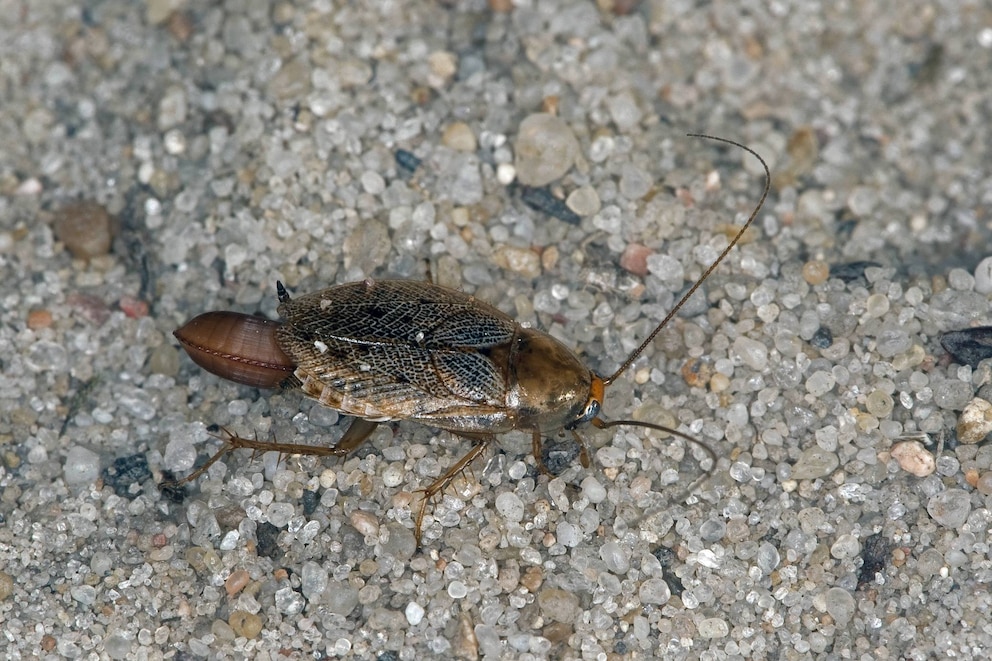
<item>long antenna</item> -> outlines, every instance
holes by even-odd
[[[702,284],[719,265],[738,242],[756,218],[770,191],[771,179],[769,167],[763,158],[751,148],[729,139],[704,134],[688,133],[688,137],[700,138],[718,141],[738,147],[754,156],[761,164],[764,169],[766,178],[764,189],[759,201],[747,220],[733,239],[704,273],[669,312],[658,326],[653,330],[636,350],[632,352],[619,368],[610,376],[602,380],[604,385],[608,386],[627,370],[652,341],[677,313]]]

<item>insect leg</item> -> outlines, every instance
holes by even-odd
[[[351,424],[337,444],[332,448],[342,454],[347,453],[357,448],[368,438],[378,425],[379,423],[359,418],[354,418]]]
[[[341,456],[351,452],[367,438],[378,424],[360,419],[355,419],[337,446],[332,447],[301,444],[283,443],[273,440],[268,441],[260,440],[256,436],[252,438],[242,437],[225,428],[221,428],[222,436],[214,435],[225,442],[224,446],[200,467],[188,476],[171,482],[163,482],[167,486],[179,486],[193,481],[203,475],[210,467],[224,456],[235,450],[244,448],[253,450],[253,456],[269,451],[280,452],[280,460],[283,455],[296,454],[316,456]]]
[[[423,520],[426,512],[427,505],[437,495],[449,486],[456,476],[471,464],[485,449],[495,437],[490,435],[458,434],[478,441],[475,446],[452,466],[440,477],[424,489],[424,497],[415,523],[415,537],[418,549],[420,546]]]

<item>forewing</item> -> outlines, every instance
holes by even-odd
[[[280,313],[287,321],[278,333],[282,348],[296,360],[301,381],[308,376],[335,392],[325,399],[332,401],[357,401],[398,418],[429,418],[468,407],[503,408],[506,395],[506,367],[490,359],[491,350],[511,342],[517,329],[516,322],[498,310],[460,292],[420,282],[402,281],[368,281],[335,287],[287,301],[280,306]]]

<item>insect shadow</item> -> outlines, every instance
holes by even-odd
[[[768,165],[754,150],[731,140],[700,134],[688,135],[734,145],[757,157],[765,171],[765,185],[759,201],[731,242],[646,338],[612,374],[604,377],[585,366],[573,351],[547,333],[523,326],[495,307],[461,291],[422,281],[368,279],[294,297],[277,281],[279,322],[228,311],[207,312],[196,317],[173,333],[194,362],[214,374],[247,385],[266,388],[298,388],[317,402],[355,419],[335,447],[291,444],[225,434],[225,447],[182,482],[194,480],[217,460],[235,448],[326,456],[344,456],[364,442],[380,422],[410,420],[444,430],[473,441],[473,447],[424,490],[424,498],[415,521],[415,535],[419,546],[427,506],[501,434],[516,430],[531,434],[534,459],[543,471],[542,437],[566,429],[582,445],[576,429],[589,424],[602,430],[625,425],[666,432],[702,447],[716,463],[714,450],[688,434],[658,424],[632,420],[605,420],[601,415],[605,392],[635,361],[729,253],[756,218],[769,193],[771,179]]]

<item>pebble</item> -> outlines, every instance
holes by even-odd
[[[542,590],[537,597],[538,605],[542,613],[547,620],[565,623],[573,623],[581,612],[578,595],[572,592],[556,588],[549,587]]]
[[[474,152],[477,148],[477,140],[475,135],[470,126],[463,122],[454,122],[445,127],[441,137],[442,144],[454,150],[466,152]]]
[[[228,619],[228,623],[237,636],[241,636],[250,639],[256,638],[262,630],[262,623],[261,619],[258,615],[241,610],[234,610],[230,615]]]
[[[869,413],[879,418],[884,418],[891,414],[894,404],[893,398],[887,393],[881,390],[876,389],[866,397],[866,407]]]
[[[309,561],[304,563],[301,572],[301,578],[300,589],[304,596],[309,600],[313,600],[321,596],[324,591],[327,587],[329,582],[329,576],[328,572],[320,563]]]
[[[826,262],[815,260],[804,263],[802,270],[802,274],[805,281],[809,284],[815,286],[823,283],[829,278],[830,272],[829,266]]]
[[[975,367],[983,360],[992,357],[992,326],[981,326],[958,331],[953,331],[943,334],[940,339],[941,344],[944,348],[957,362]]]
[[[36,308],[29,311],[26,322],[27,327],[32,330],[39,330],[51,327],[54,321],[53,316],[50,310],[42,308]]]
[[[925,477],[933,473],[936,468],[936,461],[934,455],[925,448],[921,442],[913,440],[899,442],[891,448],[891,455],[903,470],[918,477]]]
[[[0,571],[0,602],[4,601],[10,598],[14,591],[14,585],[15,585],[13,577],[7,572]]]
[[[643,117],[643,113],[639,107],[633,95],[630,91],[624,91],[620,93],[608,96],[606,100],[606,104],[612,119],[621,133],[625,133],[629,132],[636,127]]]
[[[607,491],[599,481],[593,476],[588,476],[581,482],[582,495],[586,497],[591,503],[596,504],[604,501],[607,496]]]
[[[525,118],[520,124],[515,145],[515,167],[518,181],[525,185],[535,187],[544,186],[562,177],[573,165],[580,154],[579,144],[572,130],[563,120],[545,113],[535,113]]]
[[[858,556],[861,550],[861,545],[857,537],[849,533],[840,535],[833,544],[830,549],[830,553],[833,558],[841,560],[851,559]]]
[[[983,398],[975,397],[963,409],[958,419],[956,429],[958,439],[961,443],[972,444],[980,442],[992,431],[992,404]]]
[[[601,208],[601,200],[596,190],[591,186],[586,185],[576,189],[569,194],[566,199],[566,205],[575,213],[580,216],[591,216],[599,212]]]
[[[132,650],[132,641],[120,632],[116,632],[106,637],[103,642],[104,650],[111,659],[123,659],[128,658]]]
[[[99,454],[80,446],[74,446],[68,451],[63,471],[63,477],[68,486],[81,486],[91,484],[99,477],[100,465]]]
[[[408,623],[412,626],[418,626],[422,621],[425,614],[425,609],[418,602],[410,602],[405,609],[405,615]]]
[[[349,517],[352,526],[361,534],[367,538],[378,538],[380,524],[378,518],[373,514],[363,510],[354,510]]]
[[[833,472],[839,466],[839,460],[836,454],[817,447],[813,447],[804,451],[793,467],[792,474],[792,479],[799,480],[815,479],[825,477]]]
[[[498,495],[495,502],[496,510],[507,520],[511,522],[518,522],[524,517],[525,509],[524,504],[520,497],[512,492],[503,492]]]
[[[638,596],[642,604],[649,605],[662,605],[667,603],[671,597],[671,590],[663,578],[649,578],[642,583],[638,591]]]
[[[109,253],[116,230],[116,221],[102,205],[91,201],[81,201],[67,205],[56,212],[53,229],[56,238],[64,243],[67,250],[77,259],[89,260]]]
[[[834,587],[827,590],[824,600],[825,609],[839,626],[845,626],[849,623],[855,612],[856,604],[854,597],[845,589],[838,587]]]
[[[723,618],[707,618],[698,623],[697,627],[700,636],[707,639],[722,638],[729,635],[729,625]]]
[[[767,367],[768,355],[768,349],[762,342],[748,338],[744,336],[738,336],[735,340],[733,345],[734,351],[747,366],[757,371],[762,371]]]
[[[624,575],[630,570],[630,555],[629,551],[616,541],[612,540],[603,544],[600,549],[600,556],[609,571],[618,575]]]
[[[541,274],[541,263],[540,256],[530,249],[504,245],[497,248],[493,255],[493,262],[501,268],[520,274],[528,278],[535,278]]]
[[[225,581],[225,589],[229,597],[233,596],[240,592],[248,583],[250,579],[249,573],[245,569],[240,569],[232,572]]]
[[[647,259],[649,255],[654,254],[652,250],[641,244],[635,243],[628,243],[623,252],[620,259],[620,266],[625,270],[635,275],[643,277],[648,273]]]
[[[983,259],[977,266],[974,272],[974,290],[979,293],[987,295],[992,293],[992,255]]]
[[[957,529],[965,523],[971,510],[970,496],[967,491],[960,489],[948,489],[931,497],[927,504],[927,511],[936,523],[951,529]]]

